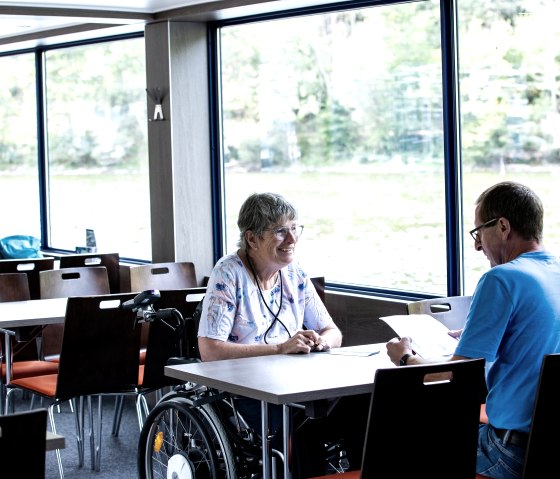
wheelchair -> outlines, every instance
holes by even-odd
[[[233,395],[193,383],[183,383],[173,387],[171,391],[161,397],[146,417],[139,437],[137,457],[138,479],[257,479],[262,477],[262,453],[260,436],[250,427],[236,408]],[[169,358],[168,364],[181,364],[200,361],[195,343],[202,302],[201,300],[192,316],[185,318],[185,323],[191,323],[188,327],[180,328],[182,340],[187,346],[188,357]],[[326,444],[329,470],[342,473],[345,469],[344,452],[340,444]],[[154,311],[151,305],[157,298],[157,294],[152,297],[144,291],[134,307],[138,310],[138,315],[149,321],[157,320],[158,313]],[[282,453],[272,449],[273,463],[279,466],[275,470],[280,470],[284,460]]]

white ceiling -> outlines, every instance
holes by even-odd
[[[8,2],[0,1],[0,40],[16,36],[30,35],[51,30],[73,27],[86,23],[113,24],[126,24],[144,22],[132,14],[130,18],[111,18],[106,14],[107,11],[136,14],[154,14],[163,11],[205,3],[210,3],[211,0],[101,0],[94,1],[76,0],[41,1],[22,0],[15,2]],[[90,17],[70,16],[69,9],[88,10],[97,10],[104,11],[100,17]],[[62,17],[58,15],[50,9],[64,9]]]

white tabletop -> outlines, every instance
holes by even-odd
[[[35,326],[60,323],[64,323],[67,302],[67,298],[58,298],[54,299],[47,299],[23,301],[5,302],[0,302],[0,328],[10,328],[28,326]]]
[[[241,395],[274,404],[287,404],[371,392],[375,373],[378,368],[396,367],[390,362],[384,343],[345,348],[341,348],[332,352],[347,354],[316,353],[306,354],[275,355],[168,366],[164,367],[166,375],[184,381],[189,381],[232,393]],[[369,351],[378,353],[370,356],[353,355]]]

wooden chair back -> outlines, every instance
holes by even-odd
[[[14,259],[0,260],[0,273],[26,273],[28,280],[31,299],[40,299],[40,293],[39,276],[41,271],[50,270],[54,269],[54,258],[31,258],[29,259]]]
[[[0,415],[0,467],[5,477],[45,478],[45,473],[46,436],[47,430],[47,409],[40,408],[28,411],[4,415]]]
[[[28,279],[26,273],[0,273],[0,302],[23,301],[31,299]]]
[[[197,287],[196,273],[194,263],[190,262],[168,262],[166,263],[157,263],[134,266],[130,268],[130,286],[132,292],[139,292],[150,289],[169,290],[184,288],[192,288]]]
[[[110,294],[110,289],[107,270],[104,266],[97,266],[95,267],[84,267],[68,268],[45,271],[41,272],[40,277],[40,283],[41,299],[59,298],[64,297],[89,295]]]
[[[472,298],[471,296],[457,296],[451,297],[427,299],[407,304],[408,314],[428,314],[444,324],[448,329],[453,330],[463,329],[470,306]]]
[[[560,393],[558,389],[558,379],[560,375],[560,353],[544,355],[542,364],[537,392],[536,400],[533,412],[532,422],[526,454],[522,479],[540,479],[546,477],[550,477],[551,471],[557,470],[556,454],[558,450],[558,443],[554,439],[560,427],[560,410],[558,406],[560,399]]]
[[[0,301],[16,301],[34,299],[39,299],[39,274],[44,269],[52,269],[55,261],[51,258],[33,258],[35,259],[9,260],[0,260]],[[41,327],[23,327],[21,328],[15,328],[16,340],[12,346],[13,360],[35,360],[39,359],[37,338],[41,336]]]
[[[75,296],[68,299],[61,351],[56,394],[58,400],[95,394],[115,394],[125,391],[131,391],[137,383],[138,377],[139,359],[138,355],[140,335],[136,323],[135,312],[121,308],[121,304],[131,299],[136,295],[127,293],[115,295]]]
[[[102,266],[106,266],[109,283],[110,291],[113,294],[120,293],[120,258],[118,253],[88,253],[86,254],[73,254],[65,255],[60,257],[60,268],[70,268],[83,267]]]
[[[198,288],[186,288],[174,290],[164,290],[160,291],[161,297],[154,306],[157,309],[165,309],[172,308],[178,310],[185,321],[185,327],[182,337],[181,351],[177,351],[172,355],[193,358],[199,358],[197,334],[198,330],[198,323],[193,318],[194,313],[198,305],[203,298],[206,290],[203,286]],[[146,367],[148,367],[148,358],[150,354],[150,347],[155,338],[152,337],[151,324],[148,339],[146,362]],[[156,365],[156,373],[161,376],[164,371],[159,369],[159,365]],[[170,355],[163,359],[166,363]],[[147,369],[145,374],[148,374]]]
[[[325,277],[320,276],[322,277],[311,277],[310,279],[323,303],[326,304],[325,285]]]
[[[413,464],[415,477],[429,477],[433,479],[449,479],[451,470],[454,479],[472,479],[475,475],[480,404],[484,381],[484,359],[471,359],[467,360],[397,368],[380,369],[376,371],[368,422],[361,474],[361,478],[392,477],[399,464]],[[403,439],[403,431],[418,431],[418,436],[414,441],[414,447],[399,447]],[[452,379],[429,382],[429,374],[449,374]]]
[[[47,299],[76,296],[95,295],[102,295],[110,293],[110,287],[106,267],[102,266],[88,267],[67,268],[44,271],[40,272],[40,279],[41,299]],[[60,354],[64,324],[53,324],[45,327],[43,331],[43,354],[45,358],[55,357]]]

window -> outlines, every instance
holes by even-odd
[[[283,195],[298,208],[300,221],[306,228],[298,244],[298,258],[311,274],[324,275],[329,281],[366,287],[446,295],[447,291],[441,53],[438,2],[427,1],[332,12],[239,25],[225,26],[220,29],[223,146],[227,252],[235,251],[238,234],[236,220],[240,205],[254,191],[273,191]]]
[[[0,237],[22,234],[40,237],[39,185],[37,163],[37,135],[34,55],[28,53],[0,57],[0,139],[0,205],[2,205],[2,220],[0,224]]]
[[[146,96],[145,87],[146,69],[143,37],[136,35],[132,38],[123,37],[109,41],[55,46],[30,53],[0,56],[0,97],[2,101],[0,127],[0,198],[3,205],[3,219],[0,229],[1,235],[28,234],[41,237],[44,248],[67,251],[86,245],[86,229],[94,229],[99,252],[118,252],[123,258],[151,260],[151,247]],[[37,138],[37,117],[44,126],[44,134]],[[36,97],[37,82],[44,100]],[[47,216],[41,218],[42,204]],[[36,72],[36,62],[41,65]]]
[[[543,202],[545,210],[544,231],[544,245],[552,252],[560,252],[560,212],[557,207],[558,199],[558,178],[560,174],[560,114],[558,105],[560,70],[560,26],[556,20],[560,14],[560,4],[554,0],[509,2],[502,6],[480,0],[459,3],[459,48],[460,67],[465,237],[466,290],[472,292],[481,273],[488,269],[488,262],[482,253],[474,251],[473,242],[467,237],[474,224],[474,203],[481,192],[498,181],[509,180],[519,181],[534,189]]]
[[[138,38],[50,50],[45,52],[47,154],[49,179],[49,218],[50,234],[49,245],[55,248],[73,251],[76,246],[85,246],[86,228],[94,230],[99,251],[115,252],[130,258],[151,259],[149,188],[145,78],[144,39]]]
[[[534,188],[545,204],[545,246],[552,251],[560,251],[560,213],[556,207],[556,178],[560,172],[560,115],[558,106],[560,69],[560,27],[554,21],[560,15],[560,4],[554,0],[520,0],[490,4],[482,0],[454,2],[458,24],[455,41],[459,90],[443,89],[442,58],[447,53],[441,44],[442,30],[453,23],[440,21],[440,1],[395,2],[364,8],[351,9],[352,2],[345,2],[344,10],[301,10],[286,18],[255,18],[222,24],[218,31],[220,49],[222,150],[225,215],[225,253],[235,251],[238,234],[235,220],[242,201],[252,192],[268,190],[283,194],[299,209],[300,221],[306,227],[298,245],[298,257],[310,273],[324,275],[329,282],[360,290],[417,296],[441,296],[472,293],[480,275],[490,267],[483,253],[475,251],[468,231],[473,228],[475,200],[483,190],[501,180],[518,180]],[[459,170],[446,169],[454,154],[444,152],[444,134],[460,139]],[[446,238],[446,217],[461,223],[463,235],[457,239]],[[458,97],[458,131],[454,131],[452,112],[444,110]],[[461,194],[457,207],[445,198],[446,179],[452,195]],[[448,273],[450,263],[460,268],[458,278]]]

